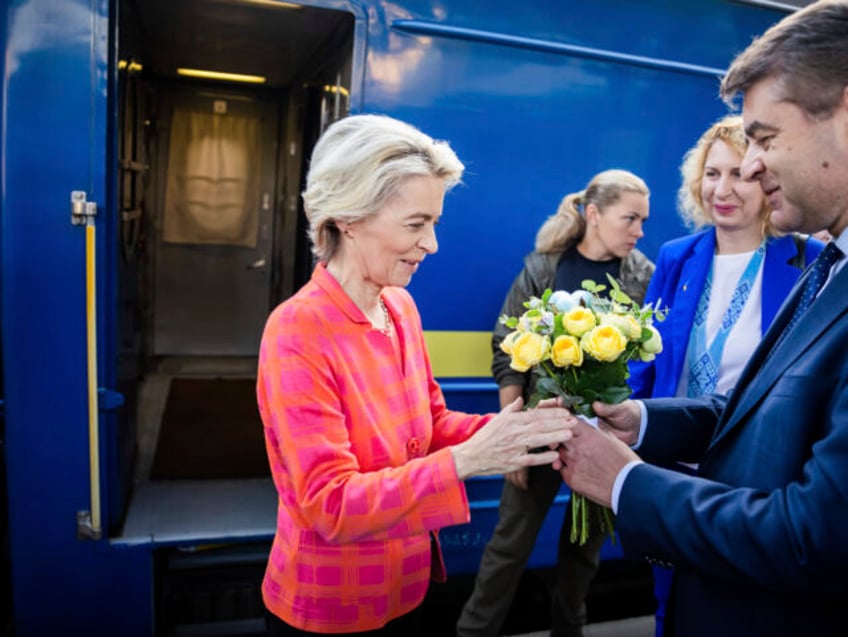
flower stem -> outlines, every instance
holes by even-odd
[[[580,496],[581,503],[582,521],[581,519],[582,524],[581,533],[581,545],[583,545],[587,542],[589,533],[588,504],[588,503],[583,496]]]
[[[576,494],[572,492],[571,507],[572,518],[571,523],[570,541],[575,544],[577,541],[579,506],[579,498]]]

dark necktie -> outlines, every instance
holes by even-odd
[[[788,333],[797,323],[805,312],[813,302],[827,279],[832,266],[837,262],[842,255],[841,251],[832,240],[827,244],[822,252],[816,259],[806,280],[797,305],[790,321],[783,333]]]

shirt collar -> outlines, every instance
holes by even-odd
[[[843,231],[839,236],[832,239],[832,240],[841,251],[843,256],[836,262],[837,267],[841,267],[841,266],[845,261],[845,256],[848,255],[848,231]]]
[[[337,280],[328,272],[324,263],[318,263],[314,269],[312,274],[311,281],[325,292],[336,306],[354,323],[363,323],[371,325],[370,321],[347,294]]]

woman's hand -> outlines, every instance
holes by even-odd
[[[487,424],[466,441],[452,447],[457,473],[461,480],[476,475],[494,475],[517,471],[530,466],[549,465],[559,458],[554,449],[571,438],[571,430],[575,423],[574,417],[563,408],[552,406],[522,411],[523,400],[518,398],[506,407]],[[531,449],[548,448],[544,451],[531,453]]]

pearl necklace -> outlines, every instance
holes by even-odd
[[[378,302],[383,314],[384,320],[384,327],[376,329],[386,336],[390,336],[392,328],[392,324],[389,312],[382,298],[383,297],[378,297]]]

